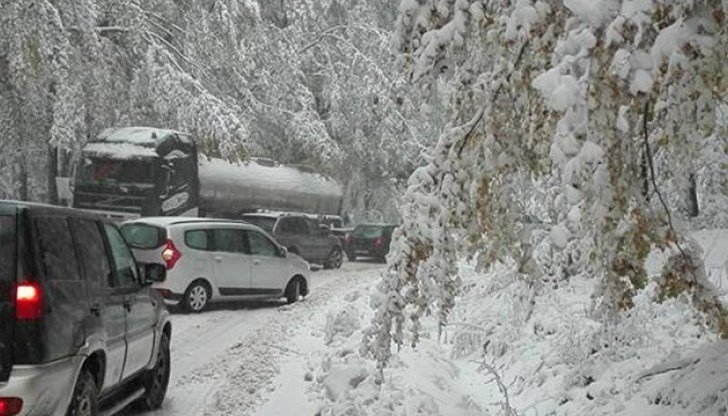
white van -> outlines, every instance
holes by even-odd
[[[120,228],[139,263],[159,263],[166,267],[166,275],[153,285],[169,305],[179,304],[189,312],[200,312],[211,302],[285,297],[288,303],[293,303],[309,293],[309,264],[299,256],[290,253],[260,228],[241,222],[218,219],[208,219],[184,217],[149,217],[124,222]]]

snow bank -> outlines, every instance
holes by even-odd
[[[428,319],[424,338],[416,349],[406,348],[394,354],[390,367],[384,370],[382,385],[377,384],[377,372],[372,362],[361,357],[358,350],[362,334],[357,323],[371,319],[372,313],[364,295],[352,296],[350,303],[331,313],[327,325],[328,349],[317,368],[312,391],[321,408],[320,415],[445,415],[506,414],[510,408],[520,415],[715,415],[728,413],[728,343],[719,340],[701,325],[702,317],[682,299],[669,300],[661,304],[655,303],[656,284],[652,283],[635,297],[635,307],[622,315],[618,322],[606,325],[591,317],[592,297],[597,281],[584,275],[534,286],[520,278],[512,266],[502,266],[485,275],[466,264],[460,264],[464,290],[441,337]],[[722,270],[713,274],[716,280],[725,280],[725,268],[728,257],[728,232],[714,230],[696,233],[695,237],[705,251],[707,270]],[[649,274],[655,275],[667,259],[661,253],[652,253],[648,262]],[[551,239],[559,241],[563,236],[551,234]]]

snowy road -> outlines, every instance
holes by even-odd
[[[313,272],[311,278],[311,294],[302,302],[290,306],[277,303],[253,303],[217,306],[199,315],[173,314],[173,333],[171,349],[173,364],[169,390],[162,410],[145,415],[256,415],[261,416],[295,414],[314,414],[316,407],[306,399],[303,352],[323,347],[322,333],[327,313],[332,305],[344,303],[343,296],[349,290],[357,287],[364,288],[373,286],[383,268],[381,264],[361,262],[346,262],[340,270]],[[132,416],[135,412],[129,411],[124,416]]]

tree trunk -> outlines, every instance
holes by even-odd
[[[696,175],[692,173],[689,175],[688,186],[688,193],[687,197],[688,215],[691,217],[697,217],[699,214],[699,207],[698,203],[697,190]]]

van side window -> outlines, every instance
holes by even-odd
[[[205,251],[209,251],[213,248],[211,242],[212,238],[210,230],[190,230],[185,232],[185,244],[189,247],[193,249]]]
[[[77,252],[79,257],[84,278],[87,282],[91,282],[97,284],[101,287],[111,287],[113,280],[108,256],[105,250],[105,246],[98,222],[92,220],[72,219],[70,221],[72,230],[76,243]]]
[[[135,261],[126,242],[117,228],[109,224],[104,224],[104,228],[112,254],[112,268],[114,272],[114,286],[119,287],[131,287],[138,286],[139,279]]]
[[[246,246],[243,230],[239,229],[213,229],[215,251],[234,253],[245,253],[249,252]]]
[[[35,222],[41,254],[41,262],[43,263],[46,278],[50,280],[65,281],[71,281],[80,280],[79,271],[73,242],[68,224],[67,218],[59,216],[36,217]]]

